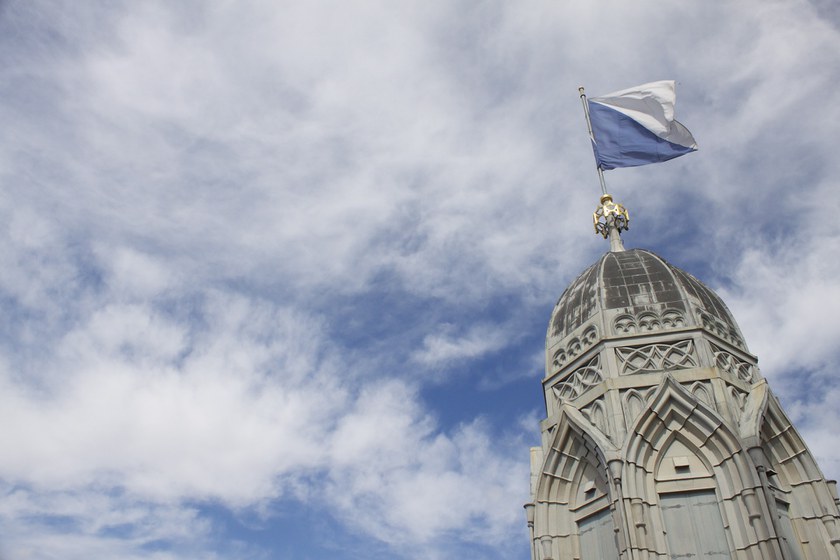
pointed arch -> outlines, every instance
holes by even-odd
[[[710,407],[714,409],[714,400],[706,381],[697,381],[691,385],[690,391],[694,395],[701,401]]]
[[[599,398],[594,401],[584,409],[581,409],[581,413],[586,417],[595,428],[608,438],[612,435],[611,432],[603,398]]]
[[[617,452],[606,437],[573,407],[566,405],[561,408],[556,431],[544,459],[535,490],[534,538],[541,541],[550,536],[555,560],[572,559],[579,547],[577,520],[574,513],[589,504],[602,501],[609,503],[611,493],[607,476],[607,455],[615,456]]]
[[[723,523],[729,527],[729,550],[757,547],[760,540],[753,525],[758,517],[770,514],[755,501],[755,489],[761,485],[751,460],[736,434],[718,413],[689,390],[667,374],[629,431],[629,436],[622,452],[624,459],[622,481],[625,510],[632,512],[632,521],[637,530],[635,534],[630,535],[632,546],[667,553],[663,536],[666,532],[659,510],[659,492],[664,490],[655,478],[663,458],[674,441],[679,441],[703,466],[711,475],[711,482],[722,505],[721,514]],[[687,484],[682,488],[677,477],[664,491],[684,491],[694,487]]]
[[[561,501],[567,503],[570,497],[568,484],[574,481],[582,466],[589,466],[603,475],[606,482],[607,462],[606,454],[612,447],[608,439],[593,426],[576,410],[569,406],[563,406],[558,421],[558,426],[548,451],[544,458],[542,470],[535,495],[538,501],[554,502]]]
[[[704,454],[708,463],[723,468],[728,460],[734,456],[743,453],[743,449],[737,437],[726,425],[718,413],[683,387],[670,374],[665,376],[655,393],[629,430],[630,435],[622,452],[628,468],[645,468],[651,473],[658,454],[673,432],[679,431],[685,441]],[[756,478],[737,468],[727,475],[731,482],[733,477],[738,477],[738,482],[754,483]],[[625,493],[644,495],[645,485],[632,488],[633,479],[625,479]]]
[[[682,435],[681,431],[672,431],[665,440],[659,453],[654,463],[654,481],[659,482],[674,480],[693,479],[711,477],[713,466],[709,461],[707,456],[688,438]]]
[[[622,395],[623,403],[623,411],[625,424],[628,428],[633,425],[634,421],[639,415],[645,407],[647,398],[638,389],[629,389]]]
[[[807,557],[825,557],[840,556],[840,513],[834,496],[808,447],[783,410],[777,398],[766,388],[758,426],[758,434],[762,451],[768,463],[768,481],[775,499],[781,534],[796,555],[802,550],[807,550]]]

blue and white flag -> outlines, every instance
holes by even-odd
[[[658,81],[587,100],[593,135],[592,139],[598,167],[605,170],[621,167],[630,167],[666,161],[696,150],[697,146],[692,134],[680,123],[674,119],[675,93],[675,81]]]

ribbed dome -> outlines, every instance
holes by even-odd
[[[663,328],[700,326],[714,331],[723,338],[743,347],[743,338],[737,324],[721,298],[693,276],[670,264],[660,257],[646,250],[634,249],[620,252],[609,252],[581,274],[563,293],[553,311],[548,331],[548,337],[555,340],[567,337],[600,313],[603,317],[601,324],[618,334],[651,330],[650,323],[655,321],[657,330]]]

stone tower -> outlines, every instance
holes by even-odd
[[[531,502],[525,506],[531,535],[531,560],[769,559],[802,560],[840,559],[840,515],[835,484],[826,480],[806,446],[762,376],[736,322],[721,298],[696,278],[647,250],[624,250],[618,233],[627,226],[627,212],[605,194],[595,216],[597,229],[611,240],[611,250],[586,270],[563,292],[552,313],[546,340],[546,373],[542,382],[548,416],[541,423],[542,446],[531,449]]]

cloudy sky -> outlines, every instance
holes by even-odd
[[[528,495],[528,447],[538,443],[544,334],[551,308],[566,285],[608,247],[590,229],[599,189],[576,87],[583,84],[593,96],[654,80],[677,79],[677,116],[695,135],[701,151],[665,164],[607,172],[608,187],[632,214],[626,246],[649,248],[703,279],[727,300],[771,384],[831,479],[840,476],[838,361],[840,357],[840,156],[840,9],[831,0],[744,0],[739,2],[497,1],[211,1],[77,2],[5,0],[0,9],[0,559],[41,559],[528,559],[523,507]]]

